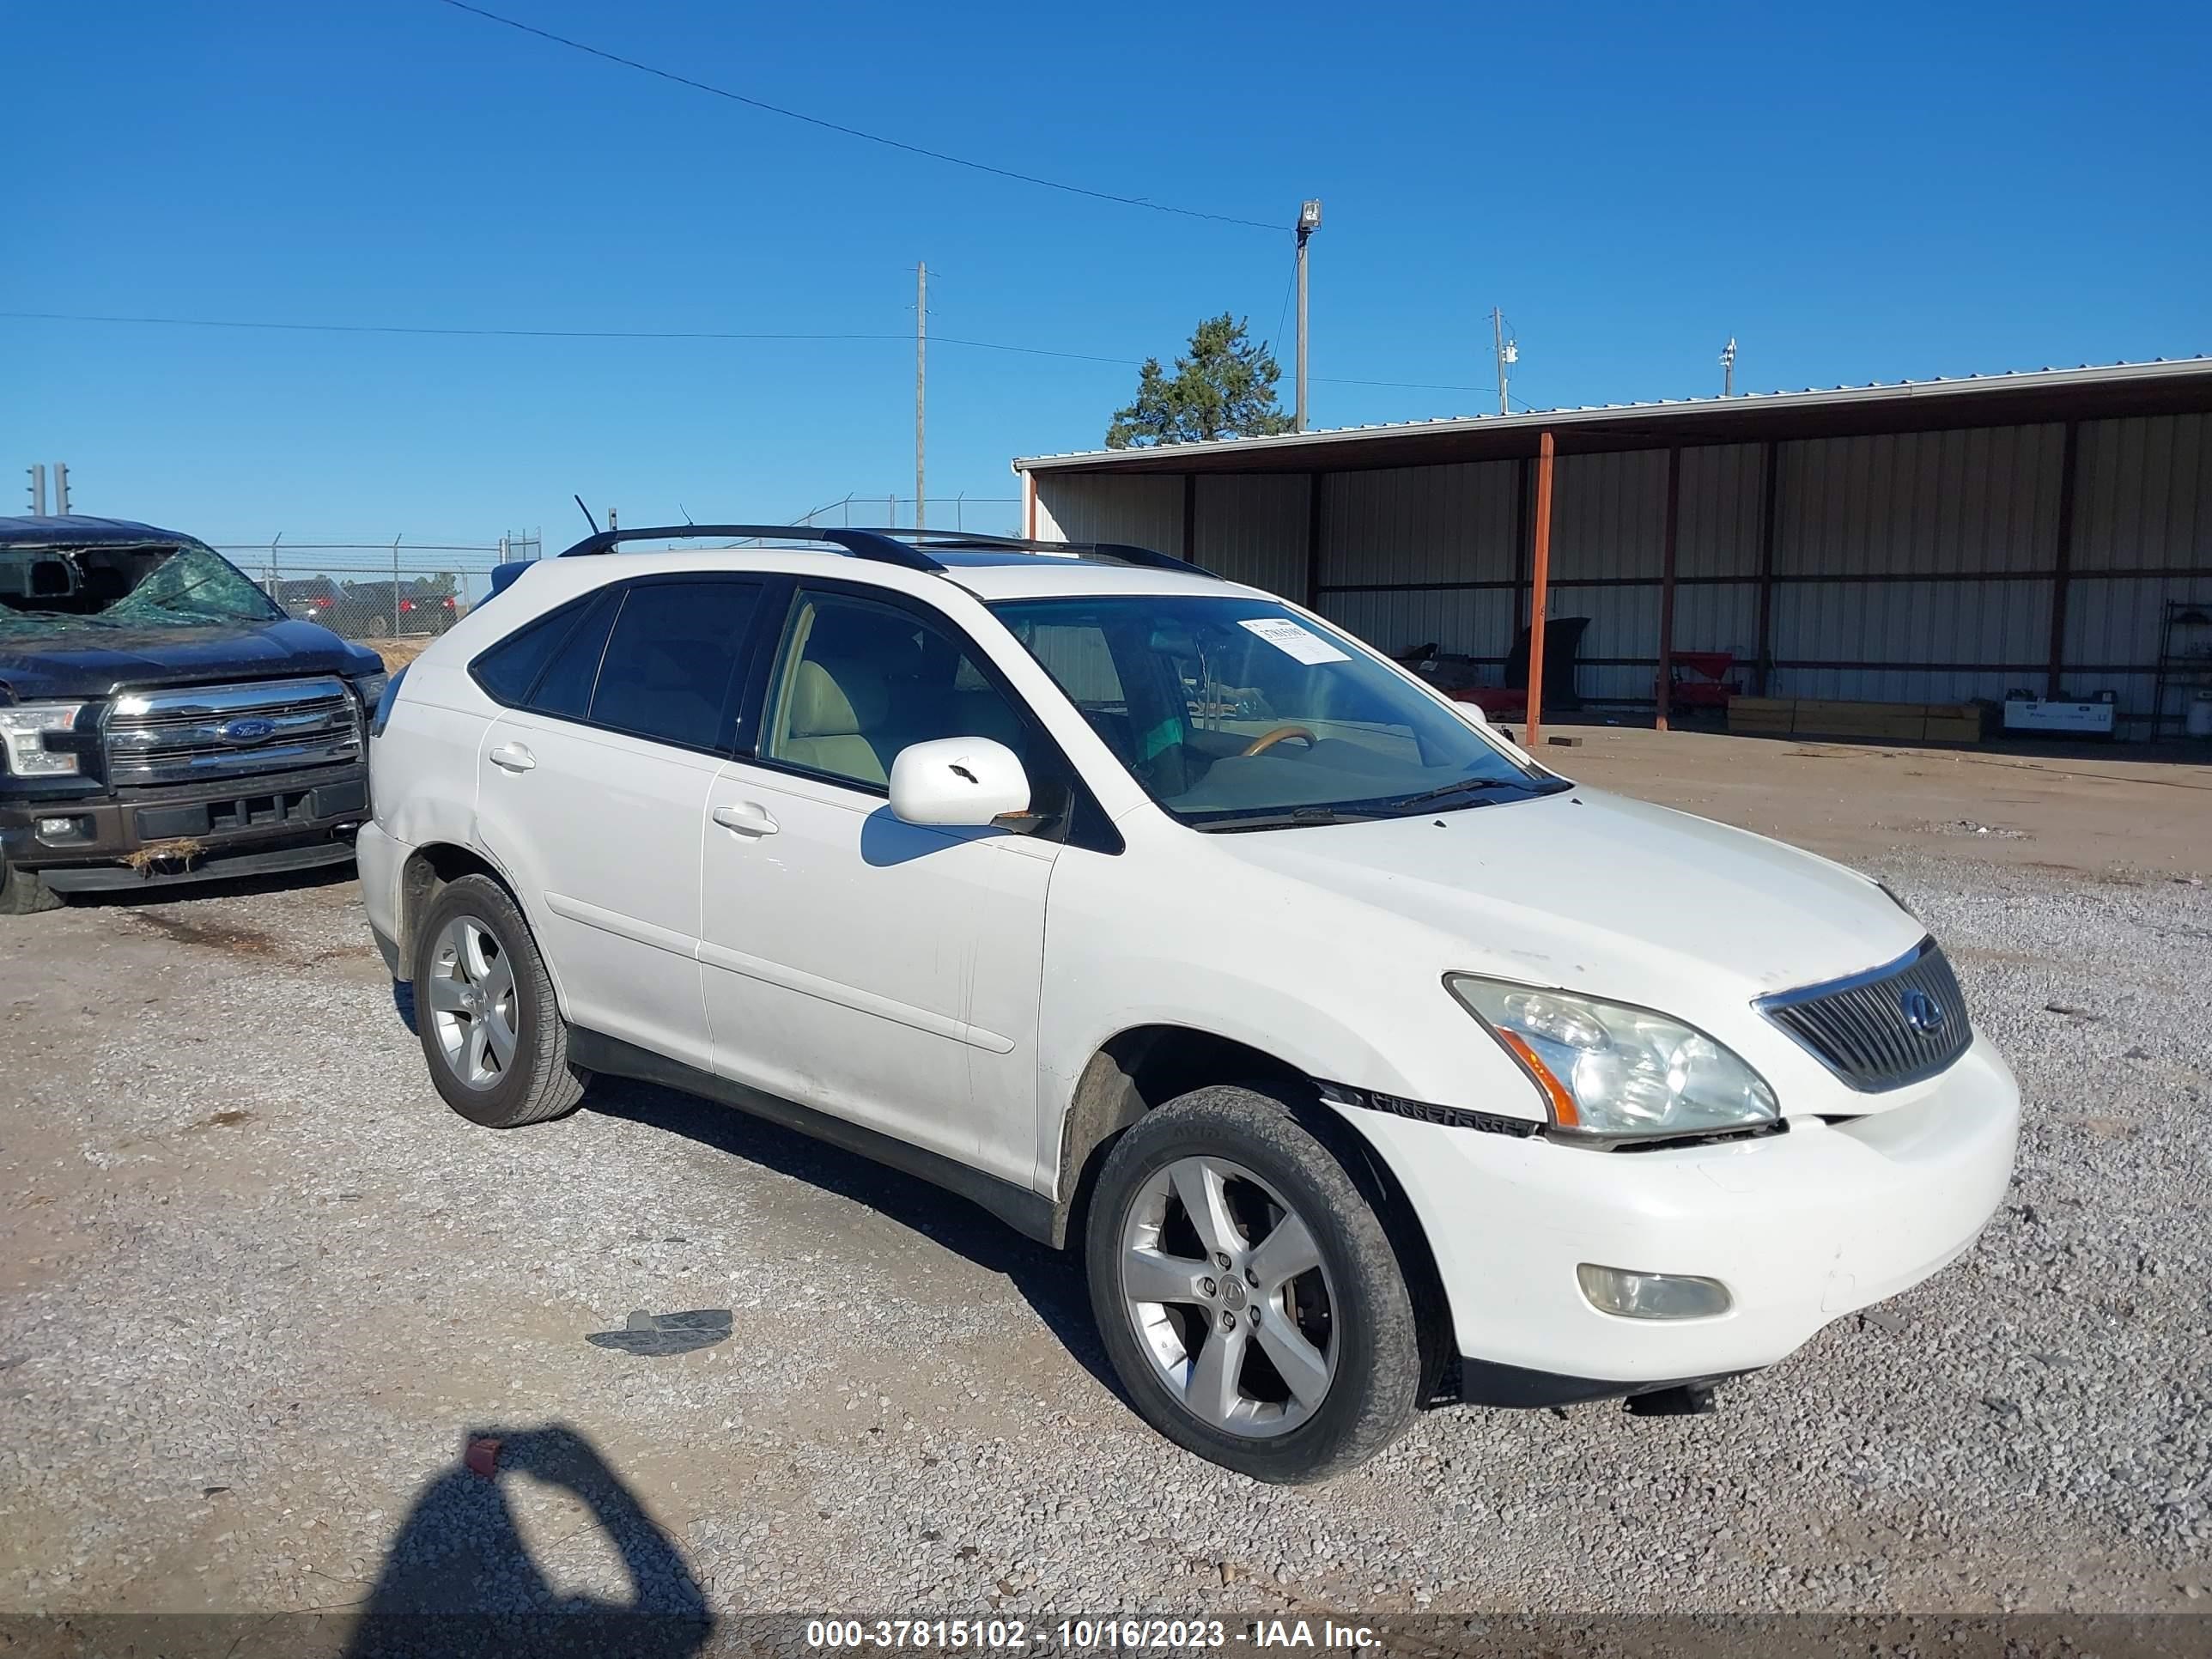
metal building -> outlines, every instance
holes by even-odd
[[[1208,443],[1016,459],[1030,535],[1144,543],[1303,602],[1391,653],[1428,642],[1500,665],[1530,609],[1547,489],[1549,617],[1588,616],[1578,690],[1589,702],[1652,706],[1677,652],[1731,651],[1748,667],[1749,690],[1777,696],[1927,703],[2002,698],[2009,690],[2116,696],[2128,735],[2178,731],[2188,687],[2160,666],[2185,648],[2172,640],[2168,617],[2212,605],[2212,360],[2203,359],[1433,421]]]

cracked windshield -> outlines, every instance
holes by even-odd
[[[0,632],[161,629],[271,623],[283,618],[256,586],[217,554],[201,546],[162,544],[19,548],[0,551]]]

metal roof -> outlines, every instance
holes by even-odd
[[[1534,453],[1539,434],[1550,430],[1561,453],[2094,418],[2212,410],[2212,358],[2199,357],[1694,398],[1628,403],[1366,425],[1275,436],[1019,458],[1012,462],[1017,472],[1300,472],[1520,457]]]

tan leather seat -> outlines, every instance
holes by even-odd
[[[888,710],[888,694],[881,675],[860,664],[829,664],[806,659],[798,665],[793,684],[791,713],[779,757],[796,765],[878,785],[887,784],[887,767],[867,734],[881,732]]]

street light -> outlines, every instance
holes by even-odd
[[[1303,200],[1296,225],[1296,248],[1297,324],[1294,431],[1306,430],[1308,410],[1308,307],[1307,245],[1309,238],[1322,222],[1322,203],[1317,199]]]

